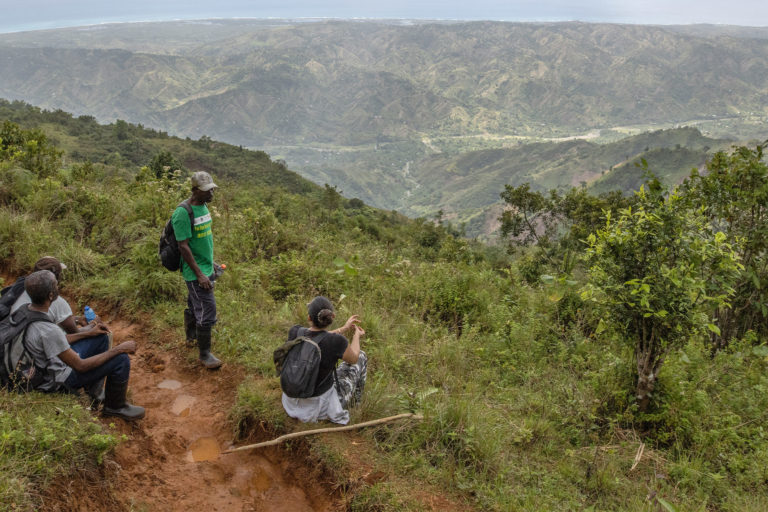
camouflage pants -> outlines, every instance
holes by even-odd
[[[360,351],[358,362],[354,364],[350,364],[343,361],[336,370],[337,378],[336,390],[343,408],[347,409],[352,406],[361,401],[363,391],[367,375],[367,355],[362,351]]]

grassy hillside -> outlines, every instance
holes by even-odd
[[[332,190],[291,190],[291,184],[267,188],[244,172],[223,183],[212,206],[217,258],[230,266],[216,287],[220,320],[214,333],[217,354],[253,375],[241,384],[233,417],[243,429],[262,423],[277,433],[294,428],[282,413],[270,356],[291,325],[304,321],[306,301],[318,292],[336,301],[340,318],[357,312],[367,333],[362,345],[369,355],[369,380],[362,405],[352,413],[355,422],[410,410],[424,413],[424,421],[360,432],[359,440],[378,479],[371,483],[345,481],[349,446],[318,438],[309,441],[312,451],[321,455],[346,490],[351,510],[425,510],[424,488],[436,489],[466,510],[673,510],[766,510],[768,449],[762,425],[767,406],[765,341],[749,334],[713,357],[704,338],[696,336],[668,355],[648,412],[638,412],[633,395],[633,361],[619,329],[605,329],[605,312],[578,293],[586,278],[579,264],[572,280],[554,279],[546,262],[530,253],[513,262],[489,250],[458,239],[442,228],[410,220],[335,196]],[[174,325],[179,339],[156,348],[183,351],[181,308],[185,289],[179,277],[160,268],[155,255],[160,228],[188,187],[183,176],[160,178],[126,163],[82,165],[67,151],[58,162],[54,150],[41,160],[25,158],[30,152],[53,150],[39,132],[21,134],[33,145],[4,142],[0,169],[0,260],[9,275],[25,271],[41,254],[56,254],[68,263],[63,293],[111,309],[151,319],[159,331]],[[30,504],[48,475],[41,469],[51,457],[67,466],[72,453],[17,450],[29,430],[11,421],[18,416],[3,413],[0,419],[14,444],[0,443],[0,466],[17,468],[12,487],[0,487],[1,503]],[[174,140],[181,151],[215,157],[218,143]],[[10,412],[30,397],[1,394]],[[57,421],[56,410],[43,407],[39,413],[42,425]],[[71,433],[45,430],[53,445],[62,444]],[[48,133],[71,148],[78,144],[57,130]],[[90,452],[95,457],[113,442],[107,437]],[[72,408],[68,398],[58,397],[59,409]],[[79,416],[67,421],[89,422]]]
[[[149,129],[121,121],[108,125],[99,124],[92,116],[74,116],[61,110],[49,111],[36,108],[22,102],[11,102],[0,99],[0,120],[7,120],[28,129],[37,128],[44,130],[51,142],[64,151],[64,161],[101,163],[116,168],[137,168],[150,165],[158,154],[166,152],[172,155],[184,171],[204,170],[225,178],[237,178],[242,182],[269,187],[280,187],[292,192],[301,193],[319,192],[318,186],[287,169],[284,164],[273,162],[265,152],[249,150],[203,137],[195,141],[170,136],[165,132]]]
[[[417,184],[412,195],[402,199],[401,207],[406,214],[430,216],[439,210],[451,216],[454,222],[468,221],[468,235],[489,234],[483,212],[494,209],[500,203],[499,192],[507,184],[516,186],[528,182],[536,190],[565,189],[582,186],[594,188],[595,193],[620,190],[630,194],[644,182],[643,171],[636,170],[635,163],[645,159],[651,168],[666,184],[680,183],[693,169],[703,165],[709,153],[729,147],[730,142],[703,137],[697,129],[683,128],[646,133],[625,138],[613,143],[597,144],[582,140],[553,143],[521,144],[514,148],[473,151],[456,155],[436,155],[410,164],[410,179]]]

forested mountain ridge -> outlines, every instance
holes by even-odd
[[[564,133],[625,124],[657,123],[726,116],[765,115],[768,93],[768,40],[757,38],[709,37],[691,36],[661,27],[575,23],[524,24],[487,22],[402,26],[371,22],[326,22],[273,26],[255,25],[250,31],[239,25],[232,38],[212,38],[195,47],[179,39],[180,25],[175,25],[166,54],[107,49],[124,28],[109,26],[110,39],[93,41],[93,48],[67,48],[53,36],[61,37],[58,31],[40,32],[36,43],[23,46],[28,39],[12,34],[0,37],[1,96],[92,115],[102,120],[127,119],[195,138],[204,135],[248,146],[323,143],[354,145],[392,140],[418,140],[421,135],[484,133],[531,134]],[[61,48],[40,47],[47,40]],[[160,35],[165,24],[154,24]],[[196,25],[184,25],[193,34]],[[130,40],[118,44],[130,48]]]
[[[133,125],[121,120],[109,125],[101,125],[91,116],[74,116],[61,110],[51,111],[41,109],[22,102],[11,102],[0,98],[0,128],[5,135],[5,142],[0,136],[0,144],[20,143],[21,136],[13,125],[29,130],[33,130],[47,142],[58,147],[64,164],[103,164],[112,168],[120,168],[135,172],[142,167],[147,166],[157,173],[166,165],[169,171],[179,169],[186,172],[202,170],[209,172],[222,179],[300,194],[320,193],[320,187],[286,168],[283,163],[272,161],[266,153],[215,141],[205,137],[195,141],[171,136],[164,132]]]

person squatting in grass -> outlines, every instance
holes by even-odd
[[[114,416],[129,420],[137,420],[145,417],[145,408],[128,403],[126,398],[130,373],[130,360],[127,354],[133,354],[137,348],[134,340],[126,341],[111,349],[107,333],[82,339],[72,345],[68,343],[64,330],[54,323],[34,322],[28,326],[26,337],[27,347],[34,360],[35,366],[45,371],[44,379],[36,389],[45,392],[63,391],[76,392],[81,388],[89,390],[106,377],[104,400],[102,411],[103,416]],[[25,281],[25,289],[31,302],[23,306],[32,311],[48,313],[53,303],[59,298],[56,275],[48,270],[41,270],[28,275]]]
[[[182,260],[182,273],[188,289],[187,307],[184,311],[184,324],[187,343],[192,343],[197,340],[200,361],[207,369],[217,369],[223,363],[211,353],[211,345],[212,329],[217,320],[216,304],[214,294],[214,273],[212,219],[207,205],[213,198],[213,192],[217,186],[207,172],[200,171],[194,173],[191,178],[191,196],[188,201],[193,213],[193,223],[190,225],[190,217],[186,209],[182,206],[177,207],[172,216],[172,223]]]
[[[327,419],[335,423],[344,424],[349,423],[349,413],[347,409],[361,400],[367,374],[367,356],[360,348],[360,339],[366,332],[358,325],[359,319],[358,315],[352,315],[341,328],[331,331],[324,330],[332,323],[335,316],[333,305],[330,300],[322,296],[317,296],[308,305],[308,313],[309,329],[295,324],[289,331],[287,339],[291,340],[301,336],[308,337],[317,343],[321,351],[321,358],[315,391],[310,398],[292,398],[282,393],[282,403],[287,414],[303,422],[314,422]],[[354,330],[351,343],[341,334]],[[338,387],[334,385],[333,371],[336,371]],[[342,363],[336,369],[336,362],[342,358]]]

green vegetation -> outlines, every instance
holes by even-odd
[[[743,147],[737,149],[731,154],[717,153],[708,165],[706,174],[692,173],[691,178],[684,185],[685,192],[694,205],[702,209],[712,224],[717,225],[727,236],[728,241],[736,248],[739,262],[744,268],[735,284],[735,291],[729,307],[718,309],[717,314],[719,329],[712,333],[713,349],[724,348],[731,340],[745,336],[751,329],[764,337],[768,334],[768,268],[766,264],[766,248],[768,244],[768,227],[765,222],[768,211],[768,168],[763,157],[763,147],[759,146],[754,150]]]
[[[528,182],[542,190],[594,185],[595,194],[619,189],[629,194],[643,182],[633,163],[643,157],[666,184],[676,184],[731,139],[743,144],[767,138],[765,63],[768,53],[765,29],[740,27],[673,27],[572,23],[434,22],[363,21],[211,20],[204,23],[187,22],[114,24],[99,30],[67,29],[0,35],[0,94],[50,108],[89,114],[102,121],[122,119],[200,141],[210,138],[265,150],[317,184],[329,183],[375,207],[428,218],[441,209],[455,226],[465,225],[467,235],[487,238],[496,231],[500,189]],[[134,141],[125,123],[114,123],[122,147]],[[150,146],[141,162],[143,166],[160,151]],[[99,161],[86,148],[74,157]],[[180,147],[169,150],[186,166]],[[621,147],[621,138],[638,147]]]
[[[741,234],[717,228],[714,213],[655,188],[615,206],[609,223],[599,213],[612,196],[592,197],[582,189],[557,195],[553,203],[563,224],[552,232],[549,246],[521,248],[515,257],[466,241],[439,223],[412,220],[341,197],[334,187],[297,186],[304,182],[264,156],[243,150],[242,162],[263,162],[248,173],[233,164],[238,148],[217,143],[155,137],[153,151],[139,158],[145,143],[121,147],[117,134],[87,137],[92,154],[113,154],[104,147],[120,148],[113,161],[75,162],[70,152],[81,145],[60,126],[83,121],[67,118],[60,125],[49,119],[54,113],[17,110],[17,117],[41,117],[48,140],[61,140],[63,166],[50,175],[20,166],[21,155],[0,162],[0,258],[9,273],[24,272],[40,254],[57,254],[66,262],[65,292],[129,313],[143,312],[159,327],[175,325],[180,335],[164,347],[183,351],[181,303],[185,288],[179,276],[161,269],[155,255],[160,228],[187,189],[185,173],[158,176],[147,167],[159,152],[167,150],[190,172],[203,160],[216,178],[226,175],[212,205],[217,259],[229,266],[216,287],[220,319],[215,332],[218,355],[245,367],[253,376],[241,383],[232,417],[242,434],[263,420],[276,433],[297,427],[283,416],[270,356],[292,324],[304,322],[307,299],[321,292],[336,302],[340,319],[357,312],[367,332],[362,344],[369,356],[369,381],[362,405],[353,411],[353,422],[413,410],[424,413],[424,421],[384,426],[359,433],[361,442],[376,455],[366,461],[388,476],[372,486],[358,482],[348,487],[353,510],[420,510],[425,491],[474,510],[655,510],[666,503],[680,510],[742,511],[768,509],[768,440],[763,426],[768,403],[768,350],[763,330],[746,329],[713,354],[708,333],[718,324],[711,320],[739,281],[728,247],[742,255]],[[645,342],[630,320],[660,328],[660,363],[643,411],[637,401],[637,344]],[[313,455],[338,468],[346,450],[320,438],[308,441]],[[762,168],[756,152],[718,156],[722,169]],[[589,233],[593,233],[591,266],[580,260]],[[30,498],[37,481],[17,490]],[[126,124],[125,133],[142,134],[141,128]],[[265,175],[285,178],[265,187]],[[763,244],[756,259],[766,264]],[[30,399],[0,395],[11,401]]]
[[[166,128],[173,133],[197,138],[204,134],[237,144],[262,146],[332,144],[348,146],[386,142],[420,141],[422,136],[445,138],[468,135],[562,137],[606,128],[643,124],[654,126],[698,120],[750,120],[752,133],[764,133],[754,118],[766,118],[762,62],[768,50],[768,39],[754,36],[755,29],[732,29],[734,37],[714,37],[706,30],[694,28],[695,36],[663,27],[579,23],[421,22],[410,24],[376,21],[298,23],[285,20],[213,20],[208,23],[115,24],[102,31],[60,30],[0,35],[5,73],[0,84],[4,94],[50,108],[89,113],[102,120],[120,118]]]
[[[459,147],[436,154],[426,145],[419,143],[381,143],[374,148],[345,151],[341,148],[312,151],[307,149],[291,149],[282,154],[316,182],[338,183],[348,196],[355,196],[377,207],[397,209],[410,216],[431,217],[442,209],[450,222],[456,226],[465,224],[467,236],[487,236],[495,231],[494,224],[487,222],[489,216],[498,216],[499,192],[506,184],[517,186],[527,182],[535,189],[541,191],[554,189],[565,192],[572,187],[585,187],[595,195],[619,190],[630,196],[644,181],[644,173],[634,164],[644,158],[666,185],[678,184],[695,168],[702,167],[710,154],[728,147],[732,142],[705,137],[696,128],[677,128],[645,132],[604,143],[584,140],[576,140],[517,143],[507,147],[499,147],[503,142],[489,141],[491,148],[482,150]]]
[[[39,494],[54,477],[91,469],[102,462],[104,455],[116,445],[117,441],[114,436],[103,432],[101,424],[72,397],[49,395],[35,393],[28,395],[13,395],[0,390],[0,472],[4,476],[0,481],[0,510],[27,510],[30,499]]]
[[[707,311],[726,307],[734,291],[731,285],[739,269],[736,257],[723,232],[714,232],[701,211],[686,208],[685,198],[674,193],[668,196],[657,181],[651,181],[647,190],[641,187],[634,205],[620,211],[616,219],[608,215],[605,228],[589,235],[590,283],[593,287],[584,294],[604,303],[608,314],[604,317],[617,333],[624,331],[624,339],[634,351],[637,368],[636,396],[640,412],[647,412],[662,365],[672,350],[681,350],[688,341],[708,329],[715,332],[719,330],[707,315]]]

